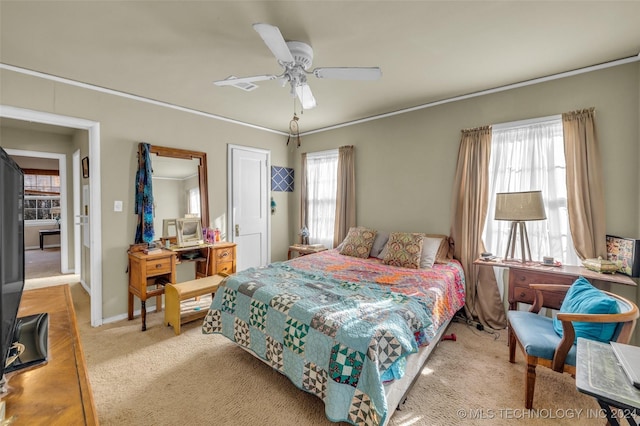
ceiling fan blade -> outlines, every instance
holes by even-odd
[[[278,60],[283,63],[293,63],[295,61],[278,27],[262,23],[257,23],[253,24],[254,30],[259,33],[259,34],[267,46]]]
[[[241,83],[250,83],[258,81],[270,80],[274,80],[279,77],[275,75],[260,75],[256,76],[248,77],[238,78],[231,76],[224,80],[214,81],[214,84],[218,86],[228,86],[235,85]]]
[[[378,67],[334,67],[332,68],[318,68],[314,69],[313,74],[318,78],[338,79],[347,80],[378,80],[382,75],[381,69]]]
[[[317,106],[316,101],[314,97],[308,84],[304,83],[297,86],[295,88],[296,93],[302,105],[303,109],[311,109]]]

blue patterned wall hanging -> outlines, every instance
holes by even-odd
[[[293,192],[294,188],[294,170],[291,168],[272,166],[271,169],[272,191]]]

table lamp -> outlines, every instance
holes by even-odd
[[[514,255],[516,243],[516,235],[519,230],[520,236],[520,244],[522,256],[522,264],[531,260],[531,254],[525,221],[542,220],[546,219],[546,216],[541,191],[528,191],[522,192],[497,193],[496,196],[495,220],[505,220],[512,221],[509,235],[509,239],[505,254],[505,260],[514,260]]]

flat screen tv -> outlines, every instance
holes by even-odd
[[[24,177],[23,171],[7,153],[4,149],[0,148],[0,212],[0,305],[2,321],[0,332],[0,391],[4,390],[4,374],[8,356],[14,341],[14,334],[18,310],[24,287]]]

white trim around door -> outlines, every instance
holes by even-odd
[[[228,198],[227,203],[228,208],[227,217],[227,241],[238,242],[236,250],[238,270],[244,269],[248,266],[262,266],[271,262],[271,220],[269,195],[271,188],[271,174],[270,151],[251,147],[229,144],[227,151],[227,194]],[[237,212],[234,197],[236,188],[250,188],[246,179],[253,179],[252,184],[256,182],[262,182],[263,187],[259,189],[260,212],[250,216],[255,220],[255,224],[241,224],[243,228],[236,234],[237,216],[246,214]],[[244,157],[254,157],[251,161],[245,163],[257,164],[257,158],[264,168],[259,172],[260,176],[252,172],[247,176],[242,177],[243,185],[239,182],[235,182],[237,175],[234,169],[235,160],[241,159],[243,152],[249,154]],[[242,248],[237,240],[246,239],[248,235],[243,235],[243,230],[249,230],[256,239],[265,242],[264,247],[247,247],[243,258]],[[242,265],[242,259],[261,258],[261,265]],[[247,170],[255,170],[251,165]],[[261,246],[264,244],[256,244]]]
[[[89,216],[91,244],[90,255],[90,281],[91,325],[95,327],[102,325],[103,321],[102,314],[102,252],[101,229],[101,181],[100,158],[100,123],[84,119],[4,105],[0,105],[0,117],[10,118],[20,120],[85,130],[88,132],[89,157],[91,161],[91,170],[89,181],[91,192]]]

